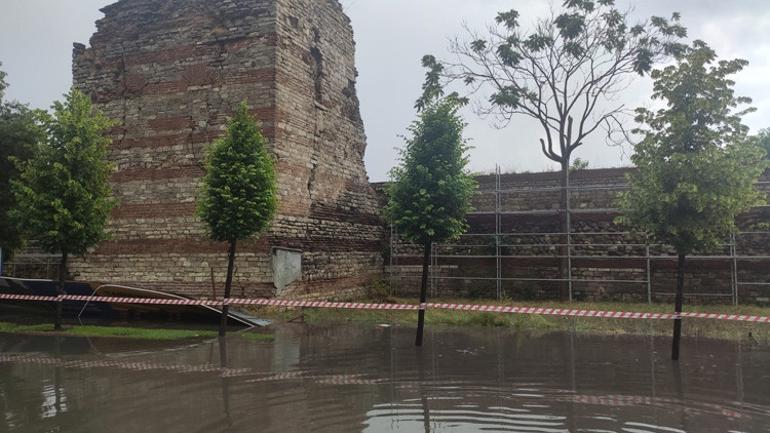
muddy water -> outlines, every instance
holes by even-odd
[[[414,349],[412,329],[354,325],[319,327],[292,325],[275,329],[275,342],[259,342],[231,335],[222,345],[216,340],[198,343],[151,343],[101,339],[0,336],[0,431],[25,432],[442,432],[770,432],[770,349],[762,346],[705,340],[684,340],[683,359],[678,368],[668,360],[669,339],[644,337],[587,337],[560,333],[536,336],[505,330],[442,329],[429,332],[423,350]]]

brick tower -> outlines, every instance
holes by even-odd
[[[234,294],[249,296],[315,296],[360,288],[380,273],[382,229],[377,214],[377,205],[364,168],[365,137],[357,99],[352,26],[337,0],[122,0],[101,10],[105,13],[87,47],[76,43],[73,56],[74,85],[86,93],[117,125],[112,131],[111,159],[118,168],[111,181],[118,204],[110,223],[111,239],[71,267],[80,280],[118,283],[204,296],[212,293],[212,269],[217,288],[224,279],[226,245],[208,241],[203,223],[195,217],[195,197],[202,174],[205,148],[224,131],[227,119],[240,102],[245,100],[260,121],[274,155],[278,174],[279,210],[268,236],[239,244]],[[298,280],[276,291],[276,251],[291,253],[301,266]]]

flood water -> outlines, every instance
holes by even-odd
[[[423,349],[413,348],[413,329],[360,324],[312,326],[298,324],[276,327],[274,342],[263,342],[231,335],[222,344],[217,340],[192,343],[153,343],[123,340],[0,335],[0,431],[23,432],[589,432],[770,432],[770,348],[736,342],[684,339],[679,367],[669,361],[669,339],[664,337],[598,337],[557,333],[534,335],[502,329],[429,329]]]

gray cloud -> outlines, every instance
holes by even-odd
[[[462,33],[462,23],[479,30],[491,22],[498,11],[516,8],[521,12],[523,23],[530,22],[551,4],[546,0],[341,0],[352,20],[357,42],[357,63],[360,74],[358,88],[368,140],[366,163],[372,180],[384,180],[397,158],[395,147],[403,145],[400,136],[415,116],[412,106],[419,93],[424,72],[418,63],[422,55],[428,53],[445,56],[449,38]],[[71,83],[70,67],[72,42],[86,42],[95,29],[94,22],[103,15],[97,10],[112,0],[12,0],[0,5],[0,60],[11,84],[7,96],[45,108],[67,90]],[[770,86],[765,85],[770,69],[770,3],[765,0],[617,0],[621,8],[633,6],[635,16],[668,15],[675,10],[681,13],[691,37],[707,40],[723,58],[741,57],[751,61],[750,67],[736,77],[738,94],[752,97],[758,110],[745,119],[754,130],[770,125]],[[496,163],[506,170],[541,170],[553,167],[540,153],[537,144],[541,134],[537,125],[526,119],[516,119],[503,130],[495,129],[489,119],[480,119],[467,109],[468,135],[474,148],[471,154],[471,169],[479,171],[492,171]],[[615,166],[629,163],[621,148],[608,148],[601,137],[596,137],[577,152],[576,156],[589,160],[593,167]],[[628,106],[649,105],[650,81],[639,78],[622,97]]]

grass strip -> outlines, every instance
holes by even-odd
[[[150,340],[173,340],[197,338],[209,338],[217,336],[217,332],[212,330],[159,329],[153,328],[144,328],[109,326],[93,326],[89,325],[77,326],[66,326],[60,331],[54,331],[52,324],[38,324],[28,325],[0,322],[0,333],[27,334],[43,334],[72,336],[126,338]]]
[[[426,324],[436,326],[484,327],[503,327],[541,331],[573,330],[589,334],[616,335],[624,334],[637,335],[667,335],[671,333],[672,320],[650,320],[560,317],[529,314],[514,314],[427,309]],[[749,338],[766,343],[770,340],[770,324],[726,321],[688,318],[683,320],[683,335],[690,336],[736,340]],[[411,326],[416,324],[416,311],[312,309],[303,309],[304,320],[309,324],[345,321],[357,321]],[[545,301],[537,302],[520,302],[485,300],[449,299],[437,299],[430,302],[494,305],[512,305],[526,307],[542,306],[586,310],[669,313],[674,311],[673,305],[663,304],[616,303],[569,303]],[[694,305],[685,307],[685,311],[696,312],[754,315],[770,316],[770,308],[751,306],[713,305]],[[279,321],[297,318],[298,309],[272,308],[258,309],[259,316]],[[414,303],[414,299],[390,298],[389,303]],[[372,300],[362,300],[359,302],[376,302]]]

